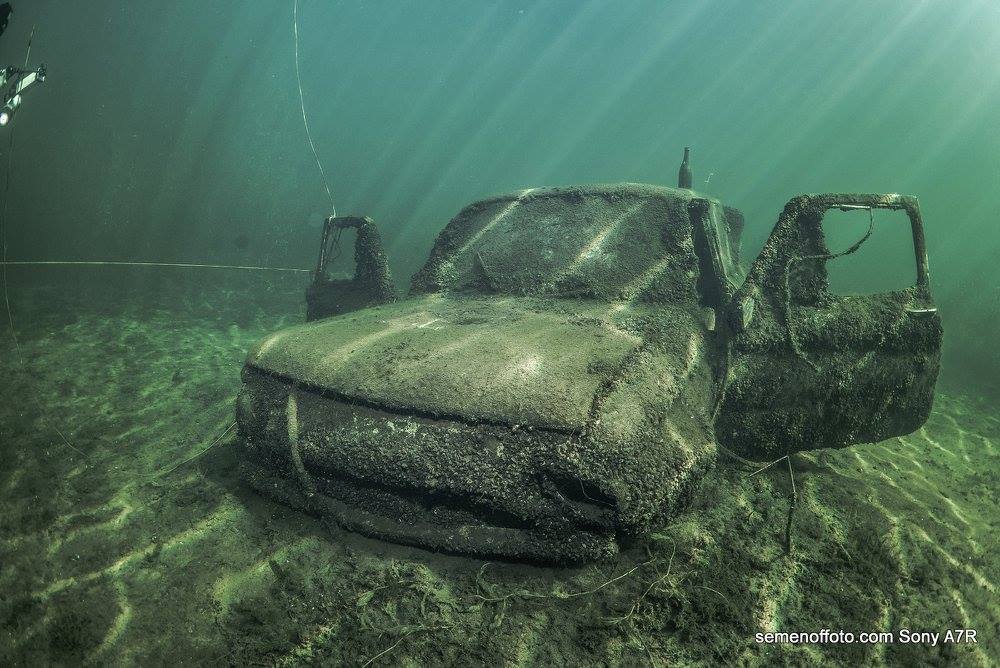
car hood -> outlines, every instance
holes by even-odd
[[[634,307],[601,302],[500,298],[479,299],[429,295],[338,316],[281,330],[258,343],[248,356],[247,366],[343,399],[382,409],[465,421],[527,426],[577,432],[584,430],[599,388],[642,343],[641,337],[621,325]]]

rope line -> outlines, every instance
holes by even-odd
[[[147,475],[144,477],[158,478],[171,473],[178,468],[194,460],[199,458],[208,452],[237,426],[237,422],[234,421],[217,437],[205,448],[190,456],[172,465],[168,465],[168,467]]]
[[[331,203],[332,215],[336,217],[336,208],[326,172],[319,158],[318,153],[311,135],[304,104],[304,99],[299,67],[299,43],[297,14],[298,4],[298,0],[295,0],[293,7],[293,20],[295,63],[295,68],[298,91],[303,122],[307,138],[324,183],[324,187]]]
[[[20,368],[27,375],[28,371],[17,334],[9,297],[9,289],[7,273],[7,227],[8,223],[7,216],[13,162],[14,142],[13,126],[9,132],[7,170],[6,168],[2,210],[0,210],[0,245],[2,245],[2,270],[3,294],[10,334],[16,351]],[[70,441],[56,425],[47,423],[56,433],[64,445],[86,459],[86,454],[74,445]],[[45,412],[40,399],[36,392],[29,386],[29,393],[37,407],[39,414],[44,416]]]
[[[287,272],[309,273],[313,271],[308,269],[277,267],[230,265],[182,263],[146,262],[104,261],[10,261],[4,260],[0,263],[3,267],[12,266],[32,266],[53,265],[76,266],[133,266],[156,267],[205,268]]]
[[[7,211],[11,178],[13,147],[13,127],[11,127],[9,137],[7,153],[8,157],[5,178],[4,199],[0,216],[0,244],[2,244],[2,267],[2,277],[4,297],[9,329],[22,369],[24,369],[25,365],[13,320],[12,309],[10,304],[8,282],[6,270],[8,265],[7,260]]]

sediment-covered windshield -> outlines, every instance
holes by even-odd
[[[691,191],[636,184],[618,184],[610,186],[534,189],[474,203],[461,211],[438,237],[427,264],[415,275],[411,291],[416,294],[440,291],[468,292],[485,294],[579,296],[611,301],[632,300],[689,304],[698,301],[697,284],[699,263],[692,237],[690,213]]]

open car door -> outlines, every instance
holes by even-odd
[[[771,235],[749,273],[748,278],[730,302],[729,360],[724,393],[716,423],[717,439],[725,446],[751,459],[770,459],[795,451],[872,442],[912,432],[928,418],[939,367],[942,332],[941,321],[931,297],[922,221],[916,197],[889,194],[824,194],[795,197],[785,207]],[[825,212],[832,210],[903,210],[911,227],[916,269],[916,283],[907,289],[870,295],[838,296],[829,291],[826,264],[859,249],[873,229],[850,248],[835,254],[828,250],[822,224]]]
[[[316,271],[306,293],[307,312],[306,319],[311,321],[394,301],[396,297],[396,291],[378,230],[371,218],[353,216],[331,217],[324,222]],[[342,231],[352,227],[356,232],[354,249],[355,271],[352,279],[331,278],[328,274],[328,265],[340,254],[340,238]]]

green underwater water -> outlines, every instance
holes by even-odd
[[[778,1],[430,0],[299,0],[299,62],[308,121],[340,214],[371,215],[380,226],[398,286],[405,287],[446,221],[472,200],[529,187],[625,181],[674,185],[682,147],[693,146],[695,188],[745,212],[743,263],[751,263],[789,197],[806,192],[901,192],[921,198],[934,294],[944,322],[945,346],[934,410],[925,427],[900,439],[793,457],[799,499],[785,548],[791,478],[779,465],[760,472],[722,456],[686,511],[660,533],[610,562],[559,570],[448,557],[362,538],[271,502],[251,492],[240,479],[232,422],[244,356],[257,339],[303,319],[305,277],[186,269],[9,267],[4,278],[13,317],[0,338],[0,664],[38,664],[653,665],[693,664],[992,665],[1000,661],[1000,499],[1000,345],[1000,131],[1000,5],[993,0]],[[50,73],[0,134],[5,256],[13,260],[139,260],[311,268],[329,203],[306,139],[296,83],[291,2],[148,2],[21,0],[0,43],[0,65],[21,64],[32,27],[31,64],[46,63]],[[871,242],[830,271],[835,288],[847,292],[892,289],[912,284],[912,246],[896,214],[878,212]],[[758,630],[978,630],[977,644],[759,645]],[[867,213],[831,215],[823,225],[834,249],[845,249],[865,232]],[[349,271],[347,251],[334,270]]]

